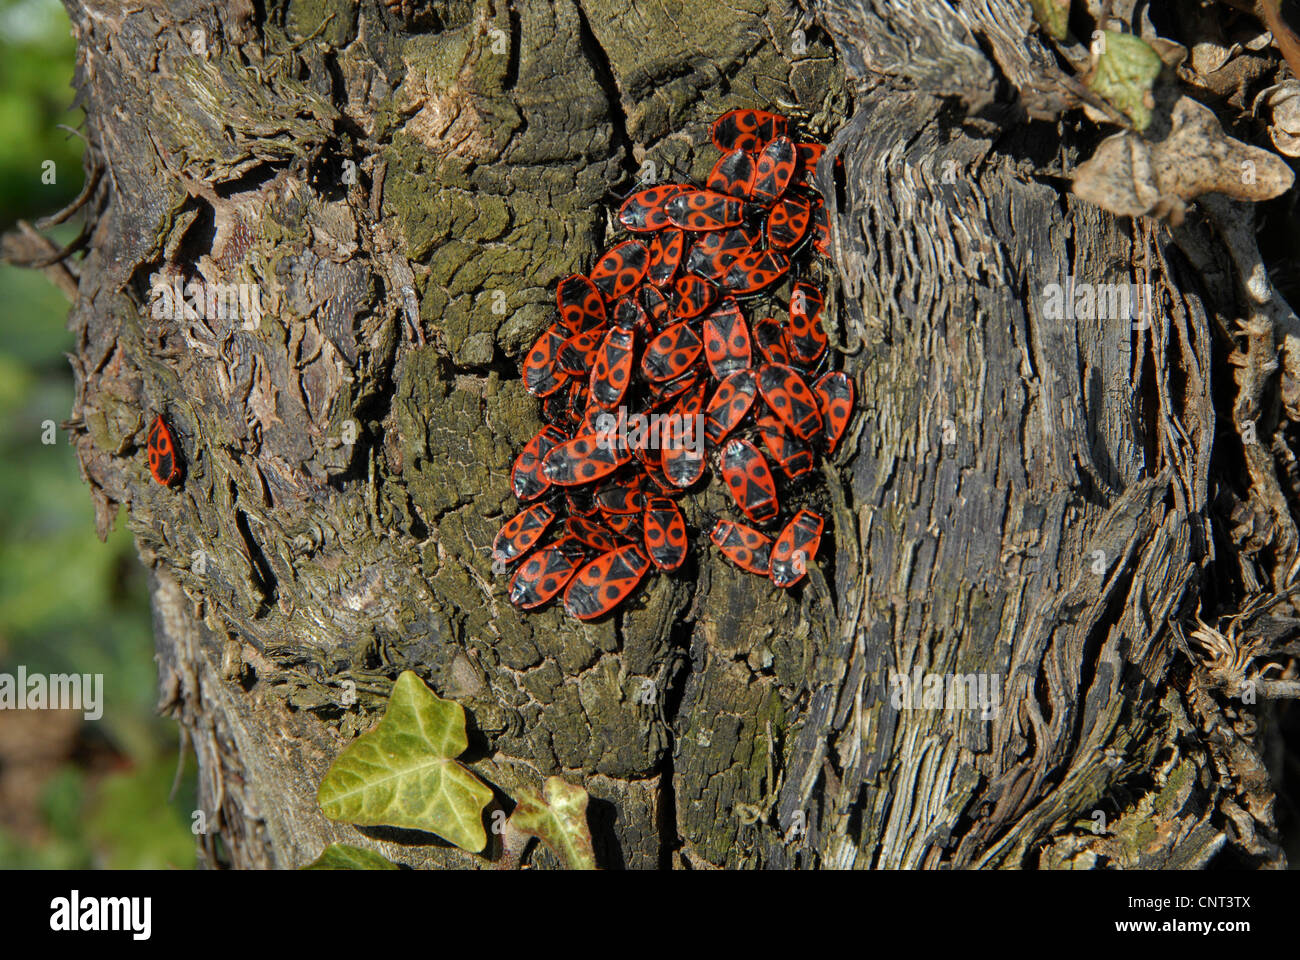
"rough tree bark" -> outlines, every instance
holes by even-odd
[[[772,0],[639,6],[581,0],[119,2],[67,0],[79,46],[76,86],[87,115],[89,236],[72,314],[77,392],[70,428],[104,530],[123,514],[152,573],[164,707],[182,721],[198,757],[208,859],[241,867],[298,867],[341,839],[418,866],[485,866],[491,861],[397,831],[357,830],[322,817],[315,786],[342,745],[373,722],[398,671],[411,668],[473,715],[472,768],[506,798],[556,772],[588,787],[599,862],[607,867],[1201,866],[1229,841],[1254,863],[1282,864],[1252,712],[1211,688],[1235,678],[1182,655],[1172,621],[1196,613],[1211,561],[1231,569],[1205,609],[1225,609],[1253,588],[1283,589],[1295,531],[1267,446],[1278,422],[1276,389],[1253,396],[1266,463],[1214,486],[1217,388],[1235,411],[1225,345],[1244,296],[1219,230],[1195,209],[1177,230],[1149,218],[1117,218],[1071,196],[1062,174],[1087,157],[1105,130],[1057,118],[1077,93],[1015,0],[948,5],[911,0],[828,0],[811,14]],[[831,538],[806,589],[782,596],[703,550],[683,577],[655,577],[641,599],[610,621],[583,627],[555,612],[517,615],[491,571],[487,545],[512,506],[506,475],[514,453],[540,424],[516,365],[550,315],[555,280],[588,267],[605,240],[611,192],[652,162],[661,175],[705,172],[708,119],[737,104],[788,109],[834,141],[818,180],[832,206],[839,277],[835,334],[861,395],[852,435],[824,472]],[[1039,291],[1066,278],[1154,285],[1159,314],[1151,328],[1045,317]],[[917,670],[1002,677],[1003,708],[995,715],[895,708],[888,676]],[[152,318],[151,287],[174,278],[260,285],[261,322]],[[171,418],[188,464],[184,485],[168,490],[150,482],[140,447],[154,410]],[[717,485],[691,502],[689,520],[723,512]],[[1212,529],[1212,496],[1235,526]]]

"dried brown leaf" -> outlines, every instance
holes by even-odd
[[[1269,133],[1276,148],[1285,155],[1292,157],[1300,156],[1300,81],[1289,79],[1280,84],[1267,88],[1258,95],[1255,102],[1256,111],[1262,101],[1271,111],[1271,121]]]
[[[1176,223],[1180,222],[1185,205],[1204,193],[1219,193],[1238,199],[1257,202],[1275,197],[1292,187],[1294,173],[1280,157],[1227,136],[1212,110],[1189,97],[1181,97],[1173,109],[1171,131],[1164,140],[1151,144],[1130,130],[1105,139],[1090,159],[1078,167],[1072,189],[1077,195],[1119,215],[1166,214]]]

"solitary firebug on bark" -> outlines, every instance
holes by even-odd
[[[181,470],[179,453],[170,429],[160,414],[156,415],[148,433],[147,444],[148,465],[153,479],[160,485],[169,486],[180,480]]]

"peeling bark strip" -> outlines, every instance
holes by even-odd
[[[182,720],[199,757],[201,802],[226,862],[241,867],[299,867],[337,840],[418,866],[482,866],[488,861],[396,831],[331,823],[315,805],[316,785],[339,749],[376,720],[397,673],[409,667],[470,714],[469,768],[511,797],[558,773],[588,789],[597,860],[604,867],[1203,865],[1226,841],[1263,863],[1282,863],[1250,709],[1223,697],[1257,677],[1256,659],[1288,650],[1290,622],[1184,635],[1166,625],[1193,612],[1212,557],[1233,567],[1224,589],[1284,588],[1261,553],[1295,532],[1270,449],[1279,409],[1265,383],[1273,331],[1298,329],[1278,298],[1257,299],[1234,419],[1260,427],[1249,476],[1220,485],[1233,523],[1216,532],[1210,496],[1216,424],[1210,373],[1239,316],[1233,259],[1195,206],[1177,231],[1144,219],[1120,220],[1063,191],[1047,171],[1075,167],[1097,131],[1027,129],[1025,117],[1056,117],[1079,97],[1019,2],[822,1],[818,26],[777,0],[661,7],[577,2],[283,0],[152,4],[67,0],[79,46],[76,84],[87,119],[91,240],[77,279],[74,440],[104,533],[122,507],[152,575],[164,707]],[[680,578],[658,577],[641,602],[594,625],[513,611],[491,566],[490,540],[511,507],[510,458],[541,426],[516,371],[522,355],[552,317],[555,281],[588,268],[607,237],[603,210],[636,180],[708,173],[707,120],[734,106],[782,109],[835,140],[820,168],[843,286],[835,312],[862,408],[825,478],[831,493],[825,546],[805,588],[787,594],[706,555]],[[1149,287],[1156,320],[1089,319],[1044,309],[1043,289],[1073,281]],[[998,681],[999,709],[935,710],[893,703],[890,677],[917,673]],[[155,288],[255,286],[257,316],[152,309]],[[183,485],[152,483],[143,453],[150,410],[164,414],[187,466]],[[1171,673],[1181,648],[1195,667]]]

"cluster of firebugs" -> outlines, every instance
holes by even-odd
[[[808,182],[825,148],[822,144],[794,142],[788,118],[759,110],[731,110],[712,124],[712,141],[722,153],[703,187],[664,183],[634,192],[621,204],[617,220],[635,236],[607,250],[588,275],[569,275],[556,288],[559,316],[527,354],[522,371],[526,389],[543,400],[544,428],[528,442],[512,466],[512,490],[521,501],[536,501],[504,524],[493,543],[493,560],[508,566],[524,560],[512,577],[509,599],[524,610],[540,607],[564,590],[564,610],[578,619],[594,619],[617,607],[653,567],[669,572],[682,566],[689,549],[684,518],[673,500],[701,480],[712,457],[738,509],[755,524],[771,527],[779,517],[774,467],[791,481],[812,471],[816,447],[833,453],[847,426],[855,402],[852,381],[841,371],[818,372],[830,359],[821,317],[824,294],[813,282],[794,282],[786,321],[767,316],[748,323],[737,301],[762,294],[806,260],[808,249],[827,255],[830,233],[824,206]],[[800,580],[818,549],[825,521],[813,511],[801,508],[774,539],[747,524],[718,519],[710,538],[737,566],[787,588]],[[158,415],[149,429],[147,452],[152,477],[168,487],[180,481],[183,469],[168,424]],[[666,415],[671,428],[657,446],[628,441],[628,430],[607,427],[612,410],[624,427],[630,403],[641,413]],[[563,511],[568,513],[551,543],[540,545]],[[703,413],[703,439],[690,429]]]
[[[775,470],[792,480],[812,471],[814,448],[833,452],[848,424],[854,401],[853,382],[841,371],[818,373],[831,358],[821,318],[824,294],[815,284],[799,279],[793,285],[786,321],[769,316],[748,322],[738,301],[760,295],[808,260],[810,248],[826,257],[830,238],[825,208],[809,182],[825,146],[794,141],[791,121],[774,113],[745,109],[726,112],[711,127],[713,143],[722,153],[703,186],[663,183],[633,192],[618,209],[617,222],[634,236],[606,250],[588,274],[568,276],[557,285],[558,318],[527,353],[521,372],[526,390],[542,399],[545,425],[518,455],[510,472],[514,494],[530,505],[506,522],[492,543],[497,566],[519,565],[510,582],[510,600],[523,610],[541,607],[562,592],[565,612],[583,621],[605,615],[626,599],[652,567],[670,572],[684,564],[689,547],[684,519],[673,499],[699,482],[712,458],[739,510],[756,526],[773,527],[780,517]],[[710,539],[737,566],[787,588],[802,578],[819,545],[825,521],[813,511],[801,508],[774,539],[750,525],[718,519]],[[655,445],[625,427],[630,414],[659,414],[670,427]],[[703,413],[703,441],[688,432]]]

